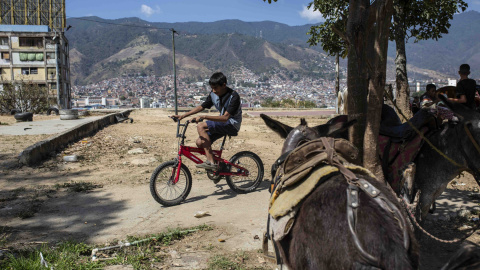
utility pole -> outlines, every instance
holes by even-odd
[[[339,87],[339,54],[337,51],[336,56],[336,64],[335,69],[336,73],[335,84],[336,101],[335,103],[336,111],[337,115],[339,113],[338,102]],[[347,112],[342,112],[345,113]]]
[[[176,71],[175,52],[175,41],[174,37],[176,32],[173,28],[171,29],[172,33],[172,39],[173,57],[173,69],[174,85],[174,89],[175,107],[175,115],[178,115],[178,105],[177,90],[176,75]]]
[[[336,79],[335,86],[336,94],[338,97],[339,89],[339,54],[337,51],[336,58],[336,64],[335,68],[336,74]]]
[[[175,39],[174,39],[176,31],[173,28],[169,30],[173,31],[172,32],[172,42],[173,60],[173,69],[174,85],[174,89],[175,107],[175,115],[178,115],[178,102],[177,91],[176,74],[176,70],[175,51]],[[178,136],[180,128],[180,121],[178,121],[177,124],[177,136]]]

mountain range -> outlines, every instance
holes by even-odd
[[[172,33],[171,29],[175,29],[175,52],[177,73],[182,74],[186,77],[202,79],[219,70],[229,72],[242,65],[258,74],[280,70],[290,75],[318,77],[333,79],[334,73],[334,58],[322,51],[321,46],[309,47],[307,43],[310,25],[292,26],[270,21],[254,22],[245,22],[238,20],[226,20],[208,23],[196,22],[172,23],[153,23],[134,18],[108,20],[96,17],[70,18],[66,22],[73,27],[64,33],[70,42],[70,63],[73,85],[84,85],[126,74],[156,75],[161,76],[173,74]],[[448,34],[437,41],[431,40],[415,43],[411,39],[407,44],[407,57],[409,77],[417,79],[433,79],[456,78],[458,66],[463,63],[469,63],[472,68],[472,78],[480,78],[480,13],[472,11],[455,15]],[[395,56],[394,43],[390,42],[388,79],[394,79],[394,67],[393,60]],[[346,60],[341,60],[341,67],[346,71]]]

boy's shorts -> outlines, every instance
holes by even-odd
[[[227,122],[224,122],[206,121],[208,128],[208,132],[207,132],[210,138],[211,143],[212,143],[218,139],[221,138],[226,135],[235,136],[239,133],[238,132],[235,127],[231,124]]]

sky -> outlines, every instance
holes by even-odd
[[[270,4],[261,0],[66,0],[66,12],[67,18],[74,17],[97,16],[106,19],[116,19],[128,17],[137,17],[150,22],[188,22],[192,21],[203,22],[210,22],[228,19],[237,19],[248,22],[261,21],[269,20],[286,24],[291,26],[318,23],[324,20],[319,12],[313,12],[307,9],[307,5],[313,0],[279,0]],[[470,5],[467,10],[473,10],[480,11],[480,0],[465,0]]]

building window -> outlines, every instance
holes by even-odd
[[[19,55],[19,60],[22,61],[43,61],[44,57],[44,55],[43,53],[27,52],[20,52]]]
[[[34,67],[26,67],[21,69],[22,75],[38,74],[38,68]]]
[[[2,52],[1,55],[1,59],[8,60],[10,60],[10,56],[9,52]]]
[[[35,46],[40,48],[43,47],[43,38],[21,37],[19,39],[19,43],[21,47],[33,47]]]
[[[8,37],[0,37],[0,45],[8,45]]]
[[[55,59],[55,53],[51,52],[47,52],[46,54],[46,58],[47,60],[54,59]]]

